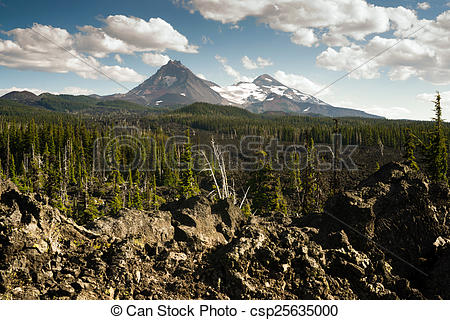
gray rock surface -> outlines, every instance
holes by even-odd
[[[402,164],[389,164],[365,181],[355,190],[337,195],[329,201],[326,213],[294,218],[279,215],[246,218],[231,201],[212,202],[202,196],[167,204],[158,212],[123,210],[118,217],[103,217],[84,227],[78,225],[55,209],[46,205],[33,196],[21,194],[11,182],[0,181],[0,299],[399,299],[450,298],[450,241],[447,222],[449,196],[447,187],[431,185],[426,179]],[[410,266],[423,270],[426,276]]]

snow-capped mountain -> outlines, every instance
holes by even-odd
[[[213,86],[212,88],[227,100],[248,110],[256,113],[271,112],[278,112],[302,114],[317,114],[334,117],[378,117],[358,110],[334,107],[327,103],[311,95],[302,92],[296,89],[290,88],[281,83],[269,75],[265,74],[255,79],[253,82],[240,82],[234,85],[225,87]]]
[[[270,101],[274,100],[277,96],[284,96],[295,101],[300,102],[324,103],[310,95],[305,94],[295,89],[292,89],[284,85],[270,76],[271,75],[264,74],[255,79],[253,82],[240,82],[232,86],[222,87],[215,86],[211,88],[219,93],[223,96],[223,97],[232,102],[239,105],[245,105],[262,102],[266,100]]]
[[[230,86],[222,87],[210,81],[199,78],[180,62],[171,60],[159,69],[155,74],[138,86],[125,94],[117,94],[100,98],[111,100],[125,100],[149,106],[173,106],[190,104],[196,102],[204,102],[223,105],[233,105],[241,107],[255,113],[276,112],[299,114],[316,114],[333,117],[357,117],[378,118],[378,117],[358,110],[334,107],[327,103],[310,95],[284,85],[269,75],[265,74],[258,77],[252,82],[241,82]]]

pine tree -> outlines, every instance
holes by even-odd
[[[185,199],[191,198],[199,193],[199,188],[195,180],[193,169],[193,164],[191,148],[191,144],[189,134],[189,130],[187,130],[187,139],[188,139],[187,143],[183,146],[183,150],[180,157],[180,163],[181,167],[180,174],[180,182],[179,184],[180,196]]]
[[[112,201],[110,206],[112,214],[117,215],[122,208],[124,207],[122,195],[121,190],[121,186],[123,183],[123,179],[120,173],[117,169],[115,172],[114,170],[114,177],[113,194]]]
[[[320,198],[320,190],[318,182],[318,176],[316,168],[316,149],[314,145],[314,140],[311,138],[306,146],[307,153],[306,158],[306,166],[304,170],[302,170],[302,195],[301,200],[302,204],[302,208],[305,213],[309,213],[320,209],[319,196]]]
[[[437,93],[436,100],[434,101],[435,105],[435,118],[433,118],[435,123],[433,131],[430,133],[431,139],[426,151],[427,157],[427,165],[432,181],[437,182],[441,182],[448,183],[447,173],[448,169],[448,155],[446,138],[443,129],[442,111],[441,104],[441,97],[439,93]]]
[[[102,216],[101,212],[99,211],[97,206],[96,199],[92,197],[89,197],[87,201],[86,208],[84,209],[83,216],[83,223],[86,223],[94,220]]]
[[[414,153],[416,146],[415,141],[415,137],[410,128],[406,128],[406,137],[404,147],[405,152],[403,156],[406,160],[409,166],[415,170],[419,170]]]
[[[130,168],[129,170],[128,182],[127,199],[127,206],[128,208],[132,208],[133,206],[133,196],[134,186],[132,176],[132,172]]]
[[[280,212],[286,214],[287,212],[287,205],[281,190],[281,183],[279,178],[276,178],[270,161],[266,161],[260,160],[259,163],[258,169],[254,171],[250,183],[252,195],[252,207],[253,211],[263,214],[269,214],[273,212]],[[259,151],[265,159],[268,155],[263,151]]]
[[[0,160],[0,179],[4,179],[5,178],[4,175],[2,164],[1,157]]]
[[[16,169],[14,155],[12,155],[10,156],[9,167],[9,171],[10,177],[12,182],[16,184],[18,183],[16,172]]]
[[[136,170],[136,173],[133,186],[134,190],[133,189],[133,194],[132,207],[138,210],[142,210],[143,209],[143,205],[141,192],[140,187],[140,181],[141,179],[139,170]]]
[[[298,152],[294,152],[291,156],[292,169],[290,173],[292,190],[296,197],[297,206],[301,204],[301,196],[303,189],[302,178],[301,176],[302,174],[300,169],[301,165],[300,156]]]

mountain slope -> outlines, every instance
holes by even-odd
[[[120,112],[160,112],[163,108],[153,108],[139,104],[134,103],[127,101],[119,100],[101,99],[97,97],[85,96],[61,95],[57,95],[46,93],[37,96],[32,93],[24,91],[25,92],[12,92],[5,95],[0,99],[0,112],[21,113],[49,111],[68,113],[97,113]]]
[[[10,100],[29,105],[33,105],[38,101],[40,100],[40,97],[31,92],[27,91],[12,91],[2,96],[1,98],[4,99]]]
[[[163,106],[184,105],[196,102],[205,102],[213,104],[231,104],[219,94],[210,88],[215,83],[201,79],[194,74],[180,62],[171,60],[164,66],[159,69],[157,73],[135,88],[126,94],[119,97],[117,95],[114,97],[142,104],[157,106]]]
[[[290,88],[281,83],[269,75],[265,74],[255,79],[253,82],[240,82],[235,85],[222,88],[218,86],[211,87],[223,96],[223,97],[236,104],[240,105],[244,108],[252,112],[258,113],[277,112],[304,114],[318,114],[331,117],[351,117],[382,118],[358,110],[334,107],[327,103],[311,95],[302,92],[296,89]]]
[[[48,110],[67,112],[78,112],[86,110],[97,112],[109,111],[111,109],[115,111],[147,111],[148,106],[157,107],[176,107],[201,102],[217,105],[232,105],[240,107],[254,113],[318,115],[333,117],[348,117],[383,118],[357,110],[335,107],[313,96],[287,86],[266,74],[260,76],[252,82],[240,82],[234,85],[222,87],[210,81],[199,78],[180,62],[171,60],[163,66],[152,76],[141,84],[125,94],[115,94],[103,97],[98,95],[84,96],[52,95],[47,93],[37,96],[30,92],[12,92],[7,94],[2,98],[33,106],[42,106]],[[123,106],[117,101],[123,101]],[[114,105],[109,105],[111,101]]]

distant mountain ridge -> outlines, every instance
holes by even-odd
[[[318,115],[333,117],[347,117],[384,118],[358,110],[335,107],[311,95],[304,93],[299,90],[286,86],[268,74],[264,74],[258,77],[252,82],[240,82],[234,85],[222,87],[213,82],[199,78],[179,61],[171,60],[148,79],[125,94],[116,94],[105,96],[93,95],[76,98],[69,98],[72,96],[60,95],[67,98],[64,102],[58,101],[58,96],[47,94],[35,95],[30,92],[13,92],[6,94],[1,98],[12,100],[29,105],[42,105],[48,109],[52,110],[52,105],[46,102],[50,100],[58,105],[58,109],[68,110],[72,109],[79,110],[83,106],[69,106],[71,100],[76,104],[91,104],[98,105],[98,101],[124,101],[138,105],[150,107],[171,107],[187,105],[197,102],[202,102],[217,105],[228,105],[237,106],[254,113]],[[113,106],[118,108],[117,102]]]
[[[4,99],[15,101],[20,103],[29,104],[34,104],[41,99],[40,98],[40,97],[31,92],[27,91],[12,91],[2,96],[1,98]]]
[[[220,87],[213,87],[213,89],[220,93],[224,97],[250,111],[256,113],[276,113],[313,114],[334,117],[351,117],[382,118],[362,111],[352,109],[335,107],[313,96],[287,86],[283,84],[268,74],[264,74],[255,79],[253,82],[240,82],[235,85],[222,88]]]

